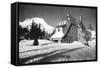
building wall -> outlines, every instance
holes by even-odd
[[[69,14],[68,15],[66,19],[67,21],[66,22],[66,26],[65,26],[63,31],[65,35],[62,40],[62,42],[67,43],[71,43],[78,40],[78,28],[76,27],[77,25],[76,19],[72,16]]]
[[[67,36],[64,38],[62,40],[63,43],[71,43],[78,40],[78,28],[72,25],[69,31]],[[68,32],[68,29],[67,30]]]

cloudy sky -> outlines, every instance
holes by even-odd
[[[82,15],[83,16],[84,24],[86,27],[87,27],[90,22],[95,29],[96,21],[96,9],[92,8],[88,8],[78,7],[63,7],[59,6],[61,7],[53,6],[47,6],[33,5],[27,5],[23,4],[25,5],[19,5],[19,21],[21,21],[21,22],[28,18],[36,17],[40,17],[44,19],[47,23],[55,27],[57,26],[60,21],[61,21],[63,17],[65,17],[67,13],[69,13],[74,17],[75,17],[77,22],[79,23],[79,16]]]

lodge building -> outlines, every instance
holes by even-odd
[[[82,34],[82,30],[83,32],[85,28],[84,24],[83,26],[83,20],[81,15],[80,17],[80,21],[79,25],[76,21],[76,20],[72,15],[68,14],[67,13],[66,17],[62,18],[62,20],[59,24],[55,29],[55,33],[51,36],[51,39],[54,41],[56,41],[64,43],[71,43],[75,41],[86,42],[86,39],[84,37],[84,32]]]

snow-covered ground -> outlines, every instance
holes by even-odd
[[[32,40],[24,40],[20,42],[19,45],[19,53],[20,63],[25,64],[33,63],[44,62],[54,62],[63,61],[82,60],[86,60],[95,59],[95,47],[89,47],[77,41],[76,41],[72,43],[56,43],[51,41],[45,40],[39,40],[39,44],[40,45],[36,46],[33,45],[34,41]]]

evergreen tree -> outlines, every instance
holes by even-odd
[[[23,38],[24,39],[28,39],[28,34],[29,32],[27,28],[23,28],[19,25],[18,27],[19,29],[18,33],[19,37],[19,41],[23,39],[21,38],[22,36]]]
[[[33,21],[32,26],[30,32],[30,38],[33,39],[34,39],[34,41],[33,45],[39,45],[38,39],[43,37],[45,33],[44,31],[41,31],[41,24],[36,25],[38,24],[34,24],[34,23]]]

